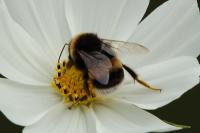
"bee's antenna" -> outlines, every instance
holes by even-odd
[[[58,64],[59,64],[61,56],[63,52],[66,45],[68,45],[68,43],[65,43],[60,53],[58,60]]]

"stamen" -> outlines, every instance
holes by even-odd
[[[57,69],[60,69],[61,68],[59,63],[57,66]]]
[[[60,62],[62,63],[57,64],[56,72],[57,72],[54,77],[54,82],[52,82],[52,86],[64,97],[65,102],[69,103],[70,101],[71,105],[69,108],[72,108],[72,106],[83,105],[89,106],[95,99],[96,97],[95,91],[95,87],[93,85],[91,80],[88,80],[89,96],[86,92],[84,88],[84,82],[83,73],[73,65],[70,68],[66,67],[67,65],[66,61]]]
[[[61,72],[58,72],[58,77],[61,77]]]
[[[66,65],[66,62],[64,60],[63,62],[63,67],[67,66]]]

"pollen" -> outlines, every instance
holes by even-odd
[[[64,100],[64,102],[72,104],[71,105],[69,108],[75,107],[73,106],[84,105],[89,106],[95,99],[96,98],[95,89],[94,85],[93,85],[91,80],[87,80],[88,84],[89,93],[87,93],[84,87],[84,83],[83,72],[80,70],[76,68],[77,67],[73,65],[69,67],[67,67],[67,63],[68,62],[64,61],[60,63],[58,63],[56,69],[56,73],[54,76],[53,80],[54,80],[51,85],[54,88],[63,96]]]

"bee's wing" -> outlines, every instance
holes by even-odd
[[[110,49],[108,48],[105,49],[105,47],[109,47],[113,49],[116,53],[118,56],[133,55],[141,55],[145,54],[149,52],[149,49],[137,43],[132,42],[128,42],[113,40],[106,39],[102,39],[103,43],[104,41],[103,49],[105,50]]]
[[[94,52],[88,53],[82,50],[80,51],[79,52],[79,53],[85,64],[88,69],[88,70],[95,79],[100,83],[104,85],[108,84],[109,78],[109,71],[112,67],[112,65],[110,59],[108,57],[101,53],[96,51]]]

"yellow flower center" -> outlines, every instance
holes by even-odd
[[[89,94],[86,93],[84,86],[84,82],[83,73],[73,65],[69,68],[66,67],[67,64],[66,61],[62,61],[64,62],[57,64],[56,73],[54,76],[54,80],[51,85],[54,88],[64,97],[64,101],[68,103],[70,102],[71,104],[70,108],[74,106],[80,105],[84,105],[88,106],[95,100],[96,96],[95,92],[95,88],[92,83],[91,80],[88,80],[88,82]]]

